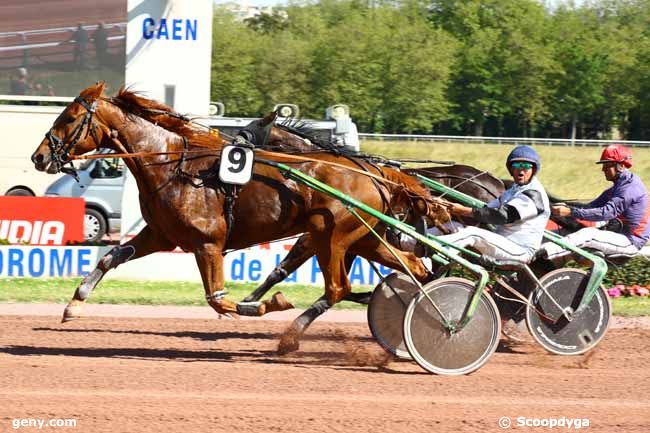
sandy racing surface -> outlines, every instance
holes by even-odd
[[[455,432],[504,431],[498,425],[500,417],[510,417],[513,431],[572,431],[577,429],[517,426],[519,416],[532,419],[580,420],[585,432],[650,432],[650,374],[647,369],[650,334],[646,319],[617,321],[598,348],[583,357],[562,357],[548,354],[532,344],[513,347],[503,346],[482,369],[472,375],[460,377],[437,377],[422,371],[414,362],[389,359],[372,339],[365,323],[349,321],[352,316],[330,316],[339,322],[317,321],[308,331],[299,353],[281,357],[275,353],[278,337],[287,324],[285,316],[272,321],[171,318],[135,317],[92,317],[61,325],[59,316],[37,315],[14,315],[0,307],[0,432],[13,431],[12,420],[27,418],[75,418],[78,426],[45,429],[51,431],[105,432],[192,432],[196,431],[253,432]],[[24,427],[19,431],[38,431]]]

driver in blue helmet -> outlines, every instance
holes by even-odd
[[[527,263],[531,262],[540,246],[546,225],[550,215],[549,201],[544,188],[535,175],[541,170],[541,161],[537,152],[531,146],[521,145],[514,148],[507,157],[506,166],[514,182],[501,196],[488,203],[486,207],[480,208],[468,207],[454,203],[450,210],[452,215],[460,217],[470,217],[479,222],[496,226],[494,231],[468,226],[454,233],[439,238],[460,247],[470,247],[497,262],[512,262]]]

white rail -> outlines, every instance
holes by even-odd
[[[528,144],[558,146],[585,146],[602,147],[610,144],[619,143],[631,147],[650,147],[650,141],[605,140],[579,139],[574,140],[566,139],[542,138],[499,137],[456,136],[442,135],[395,134],[381,134],[359,133],[360,140],[393,141],[427,142],[464,143],[491,144],[517,145],[522,144]]]

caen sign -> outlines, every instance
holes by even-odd
[[[12,244],[49,245],[64,245],[83,241],[83,226],[85,210],[85,204],[82,198],[34,197],[0,196],[0,239]]]

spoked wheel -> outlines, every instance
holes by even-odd
[[[423,368],[432,373],[443,375],[458,375],[471,373],[482,366],[495,351],[499,343],[501,322],[497,308],[493,300],[487,293],[483,292],[479,298],[478,305],[470,321],[461,329],[450,333],[446,327],[442,318],[425,295],[421,293],[412,300],[406,312],[404,322],[404,340],[411,357]],[[432,282],[424,286],[424,290],[433,301],[446,320],[456,324],[462,317],[475,290],[474,284],[466,279],[456,278],[444,278]]]
[[[408,276],[402,273],[394,272],[384,278],[374,289],[368,306],[367,315],[370,331],[379,344],[388,352],[401,358],[411,359],[406,348],[403,337],[403,325],[406,309],[412,299],[418,292],[418,288]]]
[[[528,327],[533,337],[547,350],[553,353],[563,355],[575,355],[583,353],[594,347],[605,335],[611,315],[611,306],[609,298],[603,288],[599,287],[589,304],[582,311],[577,312],[579,306],[589,278],[587,272],[581,269],[563,268],[548,273],[539,280],[546,288],[549,295],[538,289],[531,293],[529,300],[533,307],[528,306],[526,312],[526,319]],[[566,319],[550,297],[552,297],[558,305],[572,313],[572,321]],[[536,310],[543,314],[548,317],[541,316]]]

